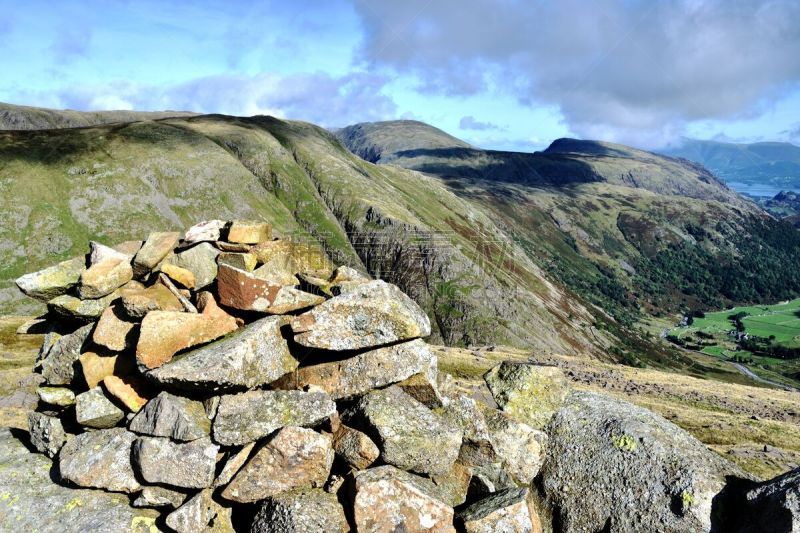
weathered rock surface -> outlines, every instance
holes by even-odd
[[[443,502],[438,489],[430,480],[411,474],[390,466],[383,466],[356,473],[355,479],[354,519],[358,532],[377,532],[392,531],[419,532],[427,531],[438,532],[455,532],[453,525],[453,508]]]
[[[26,274],[17,279],[16,283],[20,290],[28,296],[46,302],[65,294],[79,283],[82,272],[86,270],[85,257],[77,257],[33,273]]]
[[[176,508],[183,504],[187,497],[186,493],[175,489],[162,486],[145,486],[133,503],[133,507],[165,507]]]
[[[116,375],[127,375],[134,371],[135,367],[132,357],[126,354],[122,355],[117,354],[111,355],[101,354],[91,351],[84,351],[78,358],[83,376],[89,388],[93,388],[100,384],[107,376]]]
[[[159,437],[166,437],[180,441],[191,441],[209,436],[211,423],[206,414],[205,407],[201,402],[178,396],[163,391],[154,398],[148,402],[145,406],[130,422],[129,429],[137,433]]]
[[[250,221],[238,220],[232,222],[227,234],[227,241],[232,243],[253,244],[257,244],[262,242],[269,241],[272,237],[272,230],[271,225],[265,222],[257,221]]]
[[[207,242],[203,242],[188,249],[179,252],[165,261],[165,263],[171,264],[185,269],[193,273],[195,278],[195,289],[199,290],[204,288],[213,283],[217,275],[218,268],[216,260],[220,252],[213,246]]]
[[[744,506],[736,510],[732,510],[733,519],[729,519],[726,524],[730,529],[744,533],[771,532],[789,532],[794,533],[800,530],[800,467],[775,478],[758,484],[744,493]]]
[[[486,410],[485,417],[488,426],[492,448],[497,457],[502,463],[503,467],[513,478],[517,482],[524,485],[530,484],[539,472],[545,457],[543,445],[547,437],[545,433],[513,419],[502,412]],[[478,466],[486,466],[485,462]]]
[[[81,299],[97,299],[112,293],[115,290],[132,280],[133,276],[133,270],[130,263],[127,258],[110,257],[92,265],[80,274],[80,283],[78,287],[78,294]]]
[[[139,375],[130,375],[121,377],[114,375],[109,375],[104,378],[102,382],[105,389],[109,395],[127,408],[131,412],[136,413],[146,404],[152,393],[146,382]]]
[[[98,386],[76,396],[76,418],[78,423],[87,427],[99,429],[114,427],[118,422],[124,418],[124,412],[107,398],[102,388]]]
[[[465,533],[529,533],[533,531],[533,522],[526,501],[529,489],[522,488],[518,489],[505,489],[492,494],[460,511],[458,517],[463,524]]]
[[[222,317],[205,313],[188,313],[169,311],[151,311],[145,317],[142,322],[139,339],[136,350],[136,356],[139,363],[150,369],[157,368],[170,360],[178,351],[214,340],[237,329],[236,320],[231,316]]]
[[[444,502],[451,506],[455,507],[463,504],[466,500],[473,473],[473,468],[458,461],[456,461],[447,473],[432,476],[431,479],[439,490]]]
[[[383,345],[405,340],[428,336],[431,330],[428,317],[417,304],[395,286],[379,280],[360,284],[352,290],[324,302],[306,313],[295,318],[292,322],[296,342],[305,346],[335,350],[351,350]]]
[[[92,339],[95,343],[114,351],[120,352],[133,345],[135,334],[135,323],[126,320],[121,307],[113,305],[105,309],[101,315],[92,334]]]
[[[461,430],[448,424],[445,420],[395,386],[371,392],[360,399],[356,405],[343,414],[343,420],[347,423],[363,430],[376,440],[381,450],[381,457],[385,462],[403,469],[425,474],[444,474],[450,469],[457,458],[462,439]]]
[[[177,245],[180,234],[176,232],[154,232],[149,235],[141,248],[137,253],[132,262],[133,272],[135,277],[139,278],[148,273],[158,265]]]
[[[380,451],[374,442],[364,433],[348,426],[342,425],[334,435],[333,442],[334,451],[348,464],[355,469],[362,470],[367,468],[377,460],[380,454]]]
[[[69,319],[80,320],[86,322],[96,320],[114,299],[118,298],[118,290],[98,299],[80,299],[74,296],[67,294],[54,298],[47,303],[49,311],[55,314],[63,316]]]
[[[228,390],[239,387],[252,388],[270,383],[295,369],[299,362],[290,354],[287,343],[281,336],[280,328],[284,321],[281,317],[267,317],[254,322],[220,340],[178,356],[162,366],[147,373],[150,379],[162,385],[183,389]]]
[[[323,297],[304,292],[292,287],[286,287],[273,282],[258,278],[251,273],[225,264],[220,264],[217,281],[221,304],[237,309],[275,314],[282,314],[314,306],[324,301]]]
[[[304,367],[289,375],[278,383],[280,387],[302,389],[311,386],[318,387],[325,391],[334,399],[346,399],[361,395],[373,389],[399,382],[417,373],[436,374],[436,357],[425,342],[419,339],[408,342],[368,351],[344,360]]]
[[[240,448],[236,453],[230,452],[222,469],[214,482],[213,487],[220,487],[228,484],[234,476],[249,459],[256,444],[254,441]]]
[[[231,510],[222,506],[213,500],[211,490],[203,490],[189,500],[176,510],[166,517],[166,525],[179,533],[195,533],[201,531],[211,533],[224,533],[233,532],[233,527],[231,521]]]
[[[74,392],[70,389],[65,387],[40,387],[36,390],[40,401],[47,404],[62,407],[67,407],[75,404],[76,401]]]
[[[58,417],[52,416],[37,412],[32,412],[28,414],[28,425],[31,442],[34,447],[40,452],[52,458],[56,455],[63,445],[66,440],[66,435],[62,423]]]
[[[484,378],[495,400],[500,407],[517,419],[537,429],[542,429],[563,403],[569,390],[569,385],[560,368],[506,361],[491,369]]]
[[[258,262],[256,257],[254,254],[247,252],[242,253],[232,252],[221,252],[217,259],[218,265],[226,265],[248,272],[252,272],[255,268]]]
[[[573,392],[550,423],[548,451],[542,471],[543,486],[548,500],[554,507],[565,530],[600,530],[610,526],[612,531],[708,531],[713,529],[714,508],[721,503],[714,500],[726,486],[728,475],[734,478],[745,476],[740,469],[712,452],[685,431],[650,411],[607,396],[586,392]]]
[[[254,390],[239,394],[222,396],[213,424],[213,437],[216,442],[225,445],[242,445],[264,437],[276,430],[285,426],[315,426],[336,413],[336,405],[327,394],[321,392],[277,391]]]
[[[69,334],[58,337],[41,360],[41,372],[47,383],[51,385],[69,385],[74,377],[75,364],[80,354],[81,348],[91,332],[92,326],[86,325]]]
[[[6,429],[0,429],[0,530],[24,532],[99,531],[126,531],[134,533],[150,533],[156,530],[155,522],[158,512],[147,509],[135,509],[129,506],[127,498],[99,490],[69,488],[53,482],[50,476],[52,466],[51,461],[42,455],[32,453]]]
[[[136,249],[131,256],[127,254],[117,250],[113,247],[107,246],[95,241],[90,241],[89,265],[95,265],[109,259],[118,259],[130,262],[135,254],[141,246],[141,242],[135,241],[128,241],[131,243],[135,243]]]
[[[120,304],[125,313],[129,318],[136,319],[142,319],[149,311],[182,311],[183,308],[180,302],[170,291],[167,287],[159,283],[146,288],[124,289],[120,292]]]
[[[196,288],[196,279],[194,273],[188,269],[166,262],[160,266],[160,271],[181,286],[188,289],[192,289]]]
[[[250,529],[251,533],[304,533],[308,532],[329,533],[343,533],[349,530],[342,507],[335,496],[318,489],[285,492],[271,497],[264,502],[255,517]]]
[[[194,225],[187,230],[184,236],[184,242],[189,243],[194,243],[206,241],[214,242],[220,239],[222,230],[224,229],[228,222],[222,220],[214,219],[215,220],[204,221]]]
[[[86,432],[71,438],[63,447],[59,455],[59,472],[63,478],[82,487],[102,488],[114,492],[135,493],[142,488],[134,473],[131,463],[131,451],[133,443],[137,436],[123,428],[112,428],[103,430]]]
[[[322,487],[328,477],[334,458],[330,435],[318,433],[310,429],[288,426],[283,428],[251,457],[222,492],[222,498],[244,503],[257,501],[292,489]]]
[[[162,484],[186,488],[207,488],[213,484],[215,474],[216,458],[219,447],[211,442],[209,438],[202,438],[186,443],[176,443],[167,438],[155,437],[140,437],[134,442],[132,456],[134,466],[136,470],[147,483]]]

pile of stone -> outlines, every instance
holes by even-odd
[[[143,242],[128,242],[112,247],[92,242],[89,253],[16,280],[23,293],[47,302],[48,312],[40,321],[47,333],[35,366],[44,381],[38,392],[40,403],[29,419],[31,445],[54,460],[62,484],[129,494],[133,505],[160,509],[158,527],[178,531],[455,531],[531,531],[541,529],[530,487],[544,460],[545,433],[541,431],[567,393],[558,370],[527,365],[499,365],[485,379],[501,410],[455,392],[451,380],[437,372],[437,358],[422,338],[430,335],[430,321],[418,305],[396,287],[344,266],[332,270],[322,252],[272,235],[270,226],[264,222],[211,220],[192,227],[185,233],[153,233]],[[537,393],[535,408],[525,398],[532,387]]]

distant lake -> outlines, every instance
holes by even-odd
[[[726,184],[739,193],[754,197],[767,197],[771,198],[778,194],[782,190],[787,190],[767,183],[768,184],[761,183],[755,184],[733,181],[727,181]]]

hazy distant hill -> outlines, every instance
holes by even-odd
[[[734,182],[740,189],[758,196],[772,196],[781,190],[800,190],[800,147],[790,143],[780,142],[763,142],[748,144],[739,144],[685,139],[680,145],[662,151],[667,155],[685,158],[702,164],[728,182]],[[755,185],[769,186],[758,190]]]
[[[57,110],[0,103],[0,130],[32,130],[66,128],[83,127],[96,125],[173,117],[191,116],[195,113],[172,111],[158,112],[116,111],[101,111],[85,112],[69,110]]]

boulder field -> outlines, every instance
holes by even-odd
[[[427,314],[397,287],[346,266],[331,267],[324,252],[275,236],[266,221],[211,221],[200,223],[183,233],[162,232],[111,247],[93,241],[87,254],[22,277],[16,283],[26,295],[47,302],[48,313],[35,322],[47,331],[35,367],[42,379],[37,410],[29,415],[29,431],[24,444],[43,455],[32,455],[13,434],[0,432],[0,530],[55,531],[451,532],[634,531],[800,531],[800,472],[759,483],[659,415],[608,396],[571,390],[559,368],[523,363],[502,363],[485,374],[486,394],[466,394],[451,377],[438,372],[436,356],[423,339],[432,331]]]

